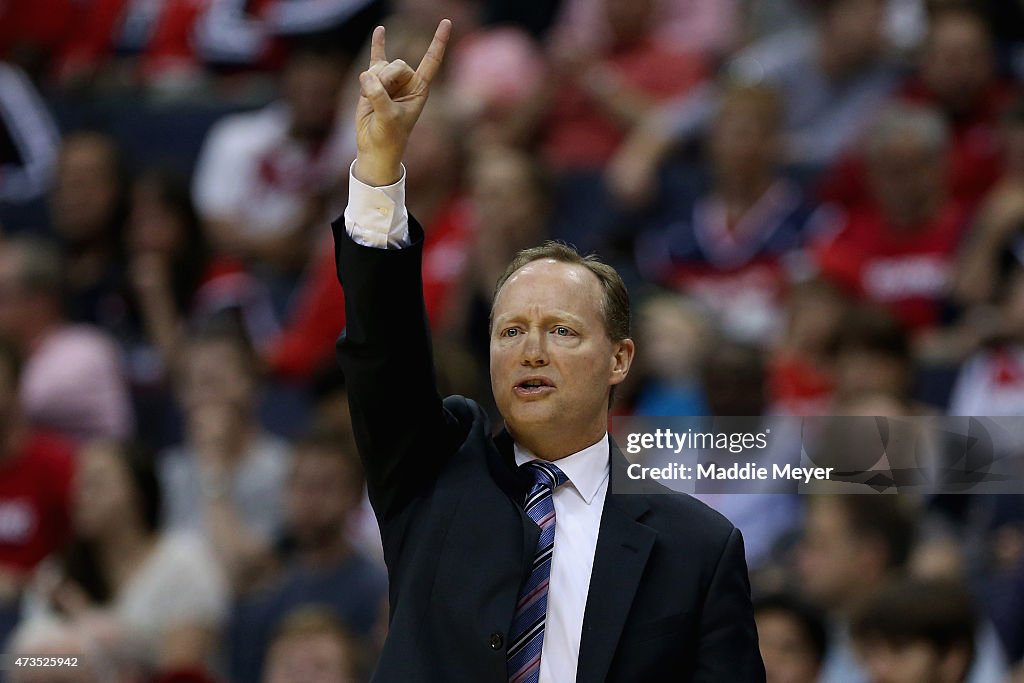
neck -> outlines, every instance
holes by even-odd
[[[511,427],[507,427],[514,440],[521,446],[539,458],[551,462],[572,455],[598,443],[607,433],[607,420],[598,428],[591,429],[574,436],[568,435],[563,431],[559,430],[536,432],[528,432],[516,433]]]

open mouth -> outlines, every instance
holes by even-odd
[[[530,378],[520,382],[514,387],[514,391],[517,395],[524,396],[537,396],[542,395],[554,390],[554,386],[552,382],[544,378]]]

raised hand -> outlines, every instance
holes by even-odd
[[[356,115],[357,150],[356,177],[367,185],[380,186],[396,183],[400,176],[400,165],[409,136],[427,101],[430,86],[440,68],[447,43],[451,33],[451,22],[446,19],[440,22],[430,45],[415,71],[402,60],[388,61],[385,50],[385,31],[382,25],[375,29],[371,39],[370,60],[368,69],[360,74],[360,95]]]

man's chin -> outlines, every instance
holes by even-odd
[[[533,430],[556,425],[559,417],[558,411],[550,404],[538,402],[529,402],[529,403],[510,406],[508,411],[503,413],[503,417],[510,430],[520,433],[524,430]]]

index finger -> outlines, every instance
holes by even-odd
[[[374,30],[371,37],[369,64],[371,66],[378,62],[387,61],[385,49],[385,27],[379,24]]]
[[[446,46],[450,37],[452,25],[451,21],[447,19],[442,19],[428,48],[417,69],[416,73],[428,86],[432,81],[440,68]]]

